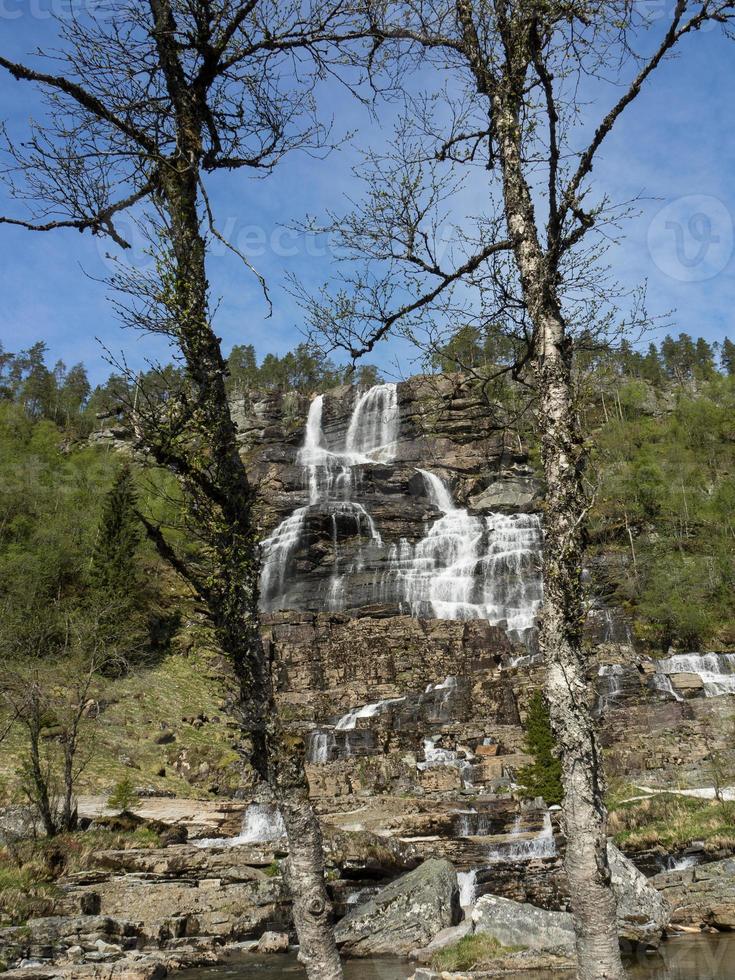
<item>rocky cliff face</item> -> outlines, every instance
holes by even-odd
[[[506,625],[516,639],[527,639],[540,600],[538,490],[522,447],[508,445],[499,420],[491,420],[458,379],[420,378],[397,385],[381,385],[364,392],[344,387],[305,404],[277,396],[254,405],[252,414],[262,427],[243,422],[244,443],[265,503],[264,522],[270,533],[265,542],[262,598],[264,610],[348,611],[357,615],[387,616],[402,612],[423,618],[478,619]]]
[[[449,857],[462,874],[465,892],[491,892],[557,909],[568,901],[558,852],[564,847],[555,820],[540,804],[521,809],[510,794],[516,771],[524,764],[522,724],[529,695],[543,683],[543,667],[536,652],[535,621],[542,595],[540,492],[524,447],[505,433],[500,412],[493,419],[461,376],[418,378],[365,391],[344,387],[310,401],[297,395],[271,395],[237,407],[243,452],[263,498],[264,553],[263,600],[266,639],[278,663],[277,688],[282,711],[305,741],[312,794],[325,818],[347,829],[364,829],[410,841],[422,856]],[[708,727],[728,709],[729,693],[735,691],[735,658],[672,658],[658,662],[636,655],[624,617],[593,598],[589,622],[591,660],[609,777],[662,788],[690,778],[696,786],[713,743]]]

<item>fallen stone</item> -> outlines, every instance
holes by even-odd
[[[352,956],[393,955],[409,955],[412,950],[427,946],[440,931],[458,923],[461,915],[456,871],[448,860],[430,859],[384,888],[374,897],[358,907],[339,922],[335,931],[336,940],[342,951]]]
[[[289,946],[289,938],[287,933],[268,931],[261,936],[256,947],[258,953],[264,954],[287,953]]]
[[[530,905],[491,895],[484,895],[477,902],[472,914],[474,932],[487,934],[505,947],[522,947],[545,951],[564,956],[573,955],[575,948],[575,938],[572,917],[569,912],[552,912]]]

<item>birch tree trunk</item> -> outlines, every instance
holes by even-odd
[[[209,604],[222,648],[235,665],[241,692],[238,715],[249,744],[249,760],[258,775],[272,786],[286,826],[289,849],[286,878],[291,895],[301,958],[310,980],[341,980],[342,970],[331,923],[331,909],[325,886],[322,841],[319,824],[308,797],[308,785],[303,763],[303,742],[299,739],[291,740],[276,722],[277,711],[272,684],[272,668],[261,639],[258,605],[259,549],[252,522],[252,495],[238,449],[224,385],[225,369],[219,345],[208,321],[205,246],[199,227],[196,183],[187,174],[166,178],[174,258],[174,302],[177,309],[181,347],[200,392],[199,411],[192,417],[201,435],[206,438],[218,492],[222,523],[209,528],[217,559],[217,574],[209,589]],[[197,501],[198,488],[192,485],[193,500]]]
[[[534,369],[539,401],[538,420],[546,485],[544,567],[544,597],[540,643],[547,663],[546,688],[553,729],[561,754],[566,846],[565,866],[571,891],[580,980],[620,980],[624,977],[617,932],[616,907],[607,856],[607,814],[603,799],[600,751],[590,710],[585,656],[582,644],[583,614],[581,572],[586,504],[582,481],[585,453],[573,404],[572,347],[555,290],[555,275],[539,243],[532,199],[522,168],[519,87],[511,81],[497,90],[493,104],[500,146],[506,216],[523,291],[535,332]]]
[[[177,339],[197,394],[188,415],[188,437],[192,446],[181,478],[194,524],[199,524],[213,556],[213,571],[206,586],[206,599],[222,649],[234,665],[240,685],[239,722],[249,743],[248,759],[262,781],[270,784],[282,811],[289,844],[288,876],[296,929],[309,980],[341,980],[342,971],[332,929],[324,876],[324,863],[319,823],[309,802],[302,739],[290,739],[278,723],[272,676],[273,662],[262,641],[258,603],[259,591],[260,551],[253,520],[254,495],[240,454],[225,387],[226,369],[220,343],[211,326],[208,305],[209,288],[206,270],[206,241],[201,229],[199,193],[202,150],[203,109],[185,83],[176,45],[170,0],[150,0],[155,23],[155,40],[175,118],[179,154],[163,168],[161,182],[167,211],[172,255],[163,285],[170,291],[165,300],[173,318]]]

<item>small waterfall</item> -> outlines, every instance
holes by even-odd
[[[555,857],[557,853],[550,814],[547,811],[544,815],[542,830],[532,837],[521,831],[521,818],[517,817],[508,840],[491,845],[488,854],[488,864],[500,864],[520,862]]]
[[[601,665],[598,671],[597,688],[598,695],[596,708],[600,713],[611,706],[620,695],[622,690],[621,678],[624,673],[624,666],[617,664]]]
[[[424,771],[438,767],[449,767],[458,769],[463,787],[468,787],[472,785],[472,762],[459,752],[442,748],[436,744],[440,740],[438,736],[423,739],[424,762],[417,762],[417,770]]]
[[[375,461],[387,462],[394,458],[399,428],[399,409],[396,384],[382,384],[373,387],[359,396],[354,406],[345,441],[345,456],[352,461],[350,465],[360,462]]]
[[[679,654],[656,661],[656,674],[651,679],[656,689],[670,693],[678,700],[683,700],[674,690],[671,684],[670,674],[691,673],[701,677],[705,697],[715,697],[728,694],[735,694],[735,654],[693,654]]]
[[[251,804],[246,811],[242,830],[239,839],[241,843],[270,842],[284,837],[286,833],[284,824],[279,810],[271,804]]]
[[[317,730],[309,733],[306,749],[306,762],[313,764],[325,764],[330,761],[331,755],[335,747],[336,741],[334,734],[328,731],[321,731]]]
[[[649,679],[648,683],[651,689],[657,692],[668,696],[677,701],[685,700],[675,691],[668,675],[664,673],[655,672]]]
[[[454,505],[449,490],[442,480],[435,474],[419,468],[417,472],[421,473],[426,485],[430,501],[435,506],[441,511],[446,514],[457,509]]]
[[[384,384],[372,387],[356,399],[343,451],[330,451],[323,428],[324,395],[318,395],[310,403],[303,443],[297,455],[297,464],[302,468],[308,495],[308,504],[295,510],[262,543],[263,564],[260,587],[262,607],[266,609],[277,608],[284,591],[292,557],[299,548],[305,545],[307,519],[312,511],[331,513],[334,556],[334,569],[328,591],[327,607],[337,610],[341,607],[341,582],[345,575],[360,569],[363,560],[361,543],[354,566],[340,569],[339,545],[340,531],[354,536],[370,545],[382,547],[381,537],[372,518],[363,505],[349,498],[354,490],[352,467],[371,461],[393,459],[400,425],[396,384]]]
[[[477,887],[477,868],[472,870],[463,872],[457,872],[457,878],[459,887],[460,899],[460,906],[466,909],[471,907],[475,904]]]
[[[539,515],[515,515],[493,514],[484,518],[472,515],[453,504],[449,490],[439,477],[421,469],[429,498],[443,514],[429,529],[424,538],[414,544],[404,540],[391,548],[386,585],[395,583],[398,593],[413,616],[463,620],[485,619],[495,624],[503,624],[509,632],[522,639],[533,626],[542,597],[540,567],[541,529]]]
[[[228,848],[250,843],[265,843],[279,840],[286,835],[285,826],[279,810],[273,804],[266,804],[252,803],[246,810],[241,831],[237,836],[229,838],[209,838],[195,841],[196,846],[201,848],[220,847]]]
[[[404,702],[406,697],[398,697],[400,698],[386,699],[376,702],[370,703],[350,711],[341,717],[337,722],[335,726],[335,731],[349,731],[355,729],[358,719],[371,718],[380,715],[390,706]]]
[[[478,811],[473,809],[464,811],[458,811],[457,815],[456,832],[458,837],[479,837],[492,836],[496,822],[491,813]]]

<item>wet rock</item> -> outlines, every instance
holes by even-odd
[[[419,867],[386,886],[373,898],[358,907],[338,923],[335,933],[336,940],[343,952],[352,956],[408,955],[413,949],[425,947],[442,930],[457,924],[460,918],[459,892],[456,873],[452,865],[447,860],[427,860]]]
[[[567,956],[574,954],[575,940],[572,916],[567,912],[553,912],[491,895],[484,895],[477,902],[472,914],[474,932],[487,934],[504,946],[529,948]]]

